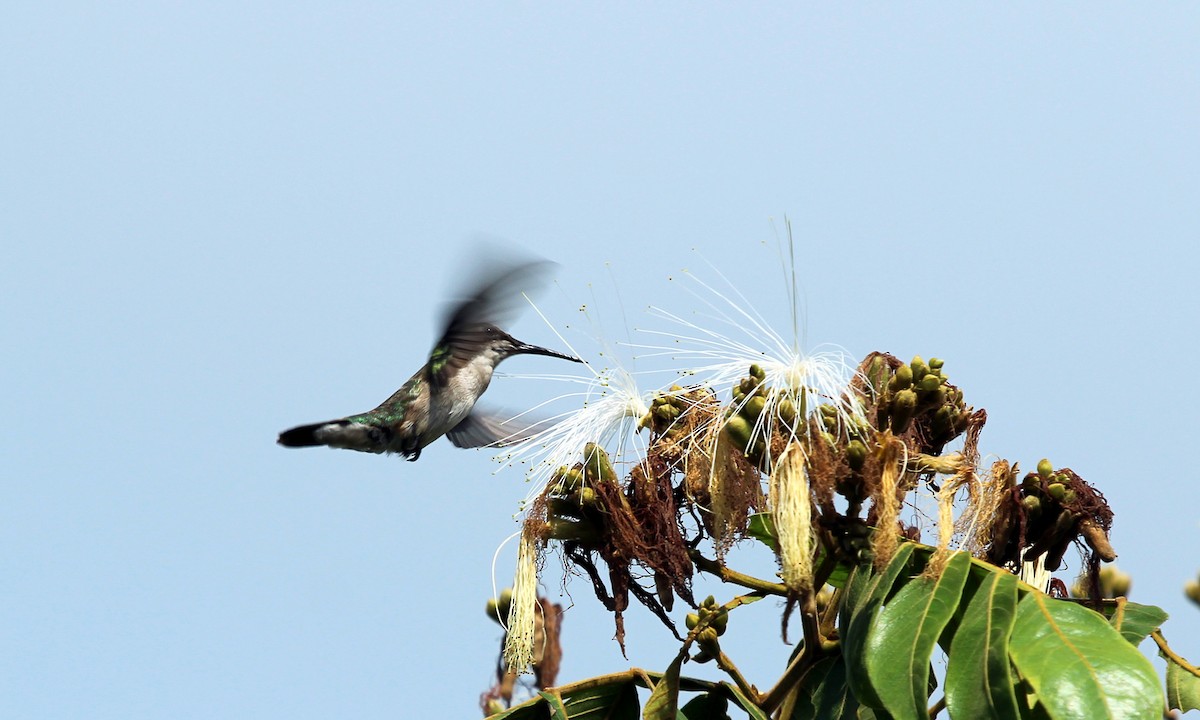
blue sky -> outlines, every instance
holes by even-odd
[[[1200,164],[1200,13],[1188,5],[881,5],[736,8],[687,4],[437,6],[379,3],[40,4],[6,7],[0,26],[0,331],[5,402],[0,512],[0,715],[14,718],[475,717],[478,694],[488,687],[500,630],[484,616],[494,550],[516,527],[512,516],[528,489],[520,472],[499,472],[488,454],[433,444],[417,463],[349,452],[283,450],[273,443],[279,429],[374,407],[423,363],[456,268],[480,238],[498,238],[560,263],[555,286],[540,299],[550,321],[602,366],[601,346],[662,324],[644,312],[653,303],[687,315],[698,303],[675,279],[684,268],[713,281],[718,272],[782,332],[791,324],[775,243],[787,216],[798,242],[808,343],[946,358],[946,372],[989,417],[981,449],[1032,466],[1044,455],[1098,485],[1113,506],[1119,565],[1134,576],[1133,598],[1171,611],[1167,632],[1184,655],[1200,656],[1200,615],[1180,589],[1200,568],[1200,528],[1191,431],[1200,396],[1195,380]],[[675,644],[645,611],[630,611],[629,661],[622,659],[586,582],[569,582],[562,681],[629,667],[664,668]],[[788,649],[776,641],[777,608],[761,602],[745,612],[763,631],[740,652],[753,682],[766,686]],[[498,401],[550,397],[565,389],[549,381],[501,378],[493,390]],[[558,348],[556,334],[530,312],[510,329],[521,339]],[[562,371],[552,359],[519,357],[503,367],[512,374]],[[501,584],[512,570],[511,547],[497,561]],[[551,561],[545,581],[557,594],[560,571]]]

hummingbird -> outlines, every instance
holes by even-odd
[[[373,410],[339,419],[292,428],[279,434],[278,444],[288,447],[326,446],[375,453],[397,453],[415,462],[425,447],[445,434],[456,447],[465,448],[508,445],[526,439],[532,426],[510,427],[500,416],[479,410],[475,405],[489,386],[495,367],[505,359],[519,354],[541,355],[583,363],[578,357],[516,340],[497,325],[513,311],[512,304],[519,298],[519,285],[550,263],[528,262],[494,272],[477,285],[476,292],[450,309],[442,334],[426,362],[399,390]]]

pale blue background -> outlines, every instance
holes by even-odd
[[[781,331],[789,318],[773,244],[786,214],[801,244],[810,342],[836,342],[858,357],[873,349],[946,357],[948,373],[990,417],[982,448],[1030,466],[1045,454],[1100,486],[1118,514],[1113,538],[1138,600],[1161,604],[1174,615],[1166,630],[1184,654],[1200,659],[1200,614],[1179,588],[1198,571],[1196,245],[1200,223],[1200,15],[1193,6],[888,5],[782,10],[674,4],[473,5],[269,3],[9,4],[0,14],[0,375],[4,387],[0,524],[0,716],[7,718],[292,718],[477,717],[476,696],[489,685],[499,629],[483,616],[494,554],[527,487],[518,472],[493,476],[490,455],[434,444],[418,463],[346,452],[281,450],[273,442],[279,429],[373,407],[422,363],[457,262],[479,236],[500,237],[563,264],[543,302],[556,325],[578,324],[577,306],[588,302],[611,342],[633,327],[664,326],[642,312],[652,302],[686,313],[695,303],[669,277],[712,260]],[[617,654],[610,622],[578,579],[565,623],[563,682],[634,665],[662,670],[676,645],[644,610],[630,611],[629,662]],[[764,687],[788,650],[777,642],[778,607],[764,601],[733,621],[760,626],[756,641],[730,651]],[[550,382],[497,380],[496,397],[545,398],[565,389]],[[512,329],[524,340],[560,347],[552,332],[530,313]],[[523,357],[504,367],[514,373],[560,372],[555,361]],[[512,552],[500,556],[501,583],[511,575]]]

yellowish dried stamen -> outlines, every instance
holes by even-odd
[[[872,537],[872,547],[875,558],[875,566],[881,569],[890,561],[898,545],[897,521],[899,516],[900,502],[898,495],[899,481],[905,465],[903,442],[889,433],[885,433],[879,437],[880,446],[878,452],[882,470],[878,490],[874,498],[876,505],[875,513],[877,525]]]
[[[537,610],[538,563],[541,543],[527,529],[522,535],[519,543],[517,568],[513,586],[512,600],[508,617],[504,657],[510,671],[519,674],[528,672],[535,656],[535,628]]]
[[[952,473],[952,477],[944,481],[936,495],[938,510],[938,541],[937,548],[927,568],[926,574],[935,577],[939,575],[950,558],[949,546],[957,528],[954,520],[953,509],[955,494],[965,486],[969,490],[971,497],[975,497],[974,486],[976,482],[974,468],[964,455],[957,453],[945,456],[947,461],[939,472]]]
[[[992,542],[992,521],[1016,481],[1017,467],[1004,460],[998,460],[993,463],[989,472],[979,483],[979,490],[964,513],[962,520],[966,525],[964,548],[976,556],[981,556],[982,552]]]
[[[789,589],[796,592],[808,592],[812,591],[814,536],[812,525],[812,506],[805,454],[798,443],[790,442],[774,466],[770,480],[770,494],[776,532],[778,539],[782,579]]]

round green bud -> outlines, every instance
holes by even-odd
[[[891,423],[893,431],[899,433],[906,430],[915,412],[918,399],[914,391],[905,389],[897,392],[893,400],[891,411]]]
[[[1028,513],[1036,515],[1041,513],[1041,499],[1035,495],[1029,495],[1022,498],[1022,503]]]
[[[698,624],[700,619],[697,613],[688,613],[685,619],[685,623],[686,627],[689,631],[694,629]]]
[[[715,657],[720,654],[719,635],[717,631],[711,627],[706,627],[699,632],[696,637],[696,642],[702,649]]]
[[[928,366],[922,358],[918,355],[913,357],[912,361],[910,363],[910,368],[912,372],[914,382],[918,382],[927,374],[929,370]]]
[[[849,442],[846,449],[848,465],[854,470],[860,470],[864,465],[868,450],[862,441],[856,439]]]
[[[917,388],[926,392],[931,392],[937,390],[942,382],[942,378],[931,374],[926,374],[917,384]]]
[[[896,371],[892,380],[894,390],[901,390],[909,388],[912,384],[914,379],[914,374],[912,369],[908,366],[901,366]]]
[[[748,420],[756,420],[762,412],[765,407],[766,399],[760,396],[753,396],[741,406],[740,414]]]
[[[716,631],[718,635],[723,635],[726,629],[727,629],[729,614],[727,610],[723,610],[718,612],[717,612],[711,621],[711,625]]]
[[[796,410],[794,405],[789,398],[785,397],[779,400],[776,405],[776,411],[780,420],[790,427],[796,420]]]
[[[749,369],[750,375],[756,378],[761,381],[765,380],[766,374],[762,367],[757,364],[752,364]]]
[[[732,445],[740,450],[745,450],[750,443],[752,428],[750,424],[743,416],[734,414],[726,422],[723,429],[726,436]]]
[[[939,358],[931,358],[928,362],[928,367],[932,370],[940,370],[944,365],[944,360]]]
[[[1051,463],[1048,459],[1044,458],[1037,463],[1037,474],[1043,478],[1049,478],[1053,472],[1053,467]]]

